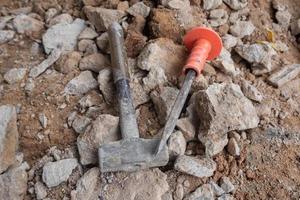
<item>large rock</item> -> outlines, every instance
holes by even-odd
[[[98,7],[85,6],[84,8],[84,12],[89,20],[96,28],[99,32],[107,31],[109,26],[114,22],[118,22],[127,14],[123,11]]]
[[[115,183],[108,185],[106,194],[104,195],[104,199],[130,200],[136,200],[140,199],[147,200],[162,200],[162,196],[168,191],[169,187],[167,180],[167,175],[162,172],[157,168],[149,170],[143,170],[126,175],[126,177],[121,177],[116,180]]]
[[[83,71],[76,77],[71,80],[66,86],[64,90],[64,91],[66,94],[77,95],[82,95],[86,93],[92,89],[95,89],[98,85],[97,81],[95,79],[90,71]]]
[[[28,37],[39,38],[41,34],[44,27],[44,23],[38,20],[28,16],[24,14],[19,14],[13,21],[13,25],[16,30],[18,33],[27,35]]]
[[[100,172],[99,168],[95,167],[86,172],[78,181],[76,185],[76,190],[73,190],[71,193],[71,199],[74,200],[93,200],[98,199],[101,187],[100,186]]]
[[[15,32],[10,30],[0,30],[0,45],[5,43],[13,39],[15,35]]]
[[[84,165],[97,163],[98,159],[97,157],[98,153],[98,149],[102,143],[108,143],[106,142],[116,141],[120,139],[119,126],[119,118],[111,115],[105,114],[98,116],[96,120],[92,123],[90,127],[88,127],[84,134],[81,134],[77,139],[77,143],[78,149],[80,156],[80,162]]]
[[[214,197],[214,193],[211,185],[209,184],[205,184],[199,187],[193,192],[185,197],[184,200],[212,200],[216,199]]]
[[[27,189],[27,180],[28,178],[26,170],[28,170],[29,167],[27,163],[24,163],[20,165],[9,169],[6,173],[0,175],[0,199],[7,200],[23,200],[25,197]],[[2,158],[1,161],[2,163]]]
[[[3,172],[10,166],[14,163],[16,158],[15,154],[18,147],[18,136],[17,121],[17,117],[15,107],[8,105],[2,105],[4,106],[0,106],[0,162],[0,174]]]
[[[45,51],[48,55],[53,49],[57,49],[59,46],[64,52],[73,51],[76,46],[77,42],[78,35],[84,30],[85,26],[86,28],[85,21],[80,19],[76,19],[73,23],[68,23],[66,22],[57,24],[50,27],[43,36],[42,39]]]
[[[78,162],[77,159],[71,158],[67,159],[65,159],[54,162],[49,162],[44,165],[43,169],[42,178],[44,183],[49,187],[53,187],[57,186],[61,183],[68,180],[69,176],[71,175],[73,170],[78,166]]]
[[[174,165],[174,169],[200,178],[207,177],[211,177],[216,169],[216,164],[212,159],[208,158],[202,158],[200,159],[196,157],[193,157],[184,155],[180,155],[176,160]]]

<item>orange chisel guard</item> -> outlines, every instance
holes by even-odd
[[[183,69],[183,73],[186,74],[187,70],[191,69],[195,71],[197,75],[198,76],[199,76],[204,67],[206,60],[212,60],[217,57],[220,53],[222,48],[222,41],[220,37],[216,32],[211,29],[203,27],[196,27],[190,31],[184,36],[183,41],[186,47],[190,52],[190,54],[185,65]]]

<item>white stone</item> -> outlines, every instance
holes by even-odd
[[[226,10],[222,9],[215,9],[210,12],[209,18],[209,22],[212,27],[217,27],[223,25],[227,23],[228,19],[229,18]]]
[[[15,32],[10,30],[0,30],[0,45],[5,43],[8,42],[14,38],[15,34]]]
[[[187,142],[188,142],[194,139],[195,137],[196,131],[194,125],[193,126],[192,122],[190,118],[182,118],[178,119],[178,120],[176,124],[176,126],[183,134],[183,135]]]
[[[34,187],[37,200],[41,200],[45,198],[47,195],[47,190],[46,186],[41,182],[40,181],[36,182],[36,183]]]
[[[275,72],[269,77],[268,76],[268,81],[273,85],[276,87],[280,87],[298,76],[299,73],[300,75],[300,64],[294,64],[285,66],[280,70]]]
[[[13,21],[13,25],[17,32],[21,34],[25,34],[28,36],[35,37],[35,38],[39,36],[44,27],[44,23],[38,20],[28,16],[24,14],[21,14],[16,17],[15,17]]]
[[[10,84],[13,84],[22,80],[26,74],[26,68],[13,68],[9,70],[9,71],[5,73],[4,78],[5,81]]]
[[[226,193],[230,193],[234,191],[235,189],[234,185],[232,183],[228,177],[225,176],[221,178],[221,187],[225,192]]]
[[[239,74],[235,67],[234,61],[232,60],[230,52],[224,48],[222,48],[222,50],[220,54],[212,63],[216,68],[218,68],[226,74],[230,75],[231,76],[235,76]]]
[[[225,3],[231,8],[235,10],[239,10],[245,8],[247,6],[248,2],[248,0],[223,0],[224,2]]]
[[[146,6],[143,2],[138,2],[136,3],[129,8],[127,10],[128,13],[133,16],[137,16],[139,15],[144,17],[145,18],[149,15],[150,11],[150,7]]]
[[[215,135],[208,137],[204,136],[200,133],[198,136],[199,139],[205,147],[205,152],[208,157],[211,157],[221,152],[228,143],[228,141],[227,134],[226,134],[219,136]]]
[[[260,102],[263,100],[263,96],[261,92],[259,92],[259,90],[254,86],[250,84],[251,83],[245,80],[244,81],[243,79],[241,88],[245,96],[250,99],[255,101]]]
[[[193,192],[185,197],[184,200],[214,200],[214,194],[210,184],[203,184],[203,185],[199,187]]]
[[[170,157],[174,158],[179,155],[184,155],[186,148],[186,141],[181,131],[177,131],[173,133],[172,133],[168,141],[168,148],[170,156]]]
[[[234,35],[229,34],[225,34],[222,38],[224,48],[228,50],[229,50],[237,45],[238,41],[238,38],[233,36]]]
[[[288,12],[288,10],[280,10],[276,12],[275,17],[278,22],[279,25],[284,28],[288,28],[289,26],[292,15]]]
[[[294,21],[291,25],[291,31],[293,35],[298,35],[300,32],[300,17],[299,19]]]
[[[203,9],[205,10],[209,10],[214,9],[218,7],[222,4],[222,0],[203,0]]]
[[[48,121],[47,117],[44,113],[40,113],[38,117],[39,117],[39,120],[41,125],[44,129],[47,128]]]
[[[255,29],[255,27],[251,21],[237,21],[236,23],[231,26],[230,27],[230,33],[235,36],[240,38],[244,38],[243,37],[251,35]]]
[[[167,77],[166,77],[164,69],[160,67],[156,67],[156,68],[151,69],[147,76],[142,80],[143,82],[144,88],[148,91],[152,90],[153,89],[158,85],[162,85],[167,82]]]

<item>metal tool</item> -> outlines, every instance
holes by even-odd
[[[171,111],[168,116],[168,118],[164,128],[161,140],[157,149],[156,154],[159,155],[161,151],[165,148],[167,141],[174,129],[187,97],[193,81],[195,77],[199,76],[204,67],[206,60],[212,60],[217,57],[220,53],[222,48],[222,40],[216,32],[211,29],[206,28],[202,27],[197,27],[188,32],[184,37],[183,40],[186,47],[190,52],[190,54],[184,67],[182,72],[186,75],[182,86],[177,96]]]
[[[122,136],[122,140],[101,145],[98,151],[100,170],[102,172],[125,171],[133,171],[153,167],[164,166],[168,163],[169,157],[168,151],[166,147],[163,147],[158,154],[155,154],[160,139],[147,139],[139,138],[139,134],[138,127],[135,115],[135,111],[131,96],[129,82],[129,76],[125,51],[124,50],[124,36],[122,28],[118,23],[113,23],[108,29],[112,65],[115,87],[116,85],[118,103],[120,112],[120,127]]]

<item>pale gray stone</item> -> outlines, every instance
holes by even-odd
[[[106,53],[109,53],[109,41],[108,34],[109,33],[106,32],[102,33],[98,38],[97,36],[96,43],[97,45],[100,50]]]
[[[296,36],[296,35],[300,34],[300,18],[296,20],[291,24],[291,30],[292,34]]]
[[[44,165],[43,170],[42,177],[43,181],[49,188],[57,186],[63,182],[67,181],[73,170],[77,167],[78,167],[78,163],[77,159],[73,158],[69,158],[71,159],[65,159],[54,162],[49,162]]]
[[[220,196],[224,194],[225,193],[223,189],[213,181],[210,181],[209,184],[210,184],[215,196]]]
[[[234,200],[235,199],[232,195],[228,194],[223,194],[222,196],[218,197],[218,199],[216,200]]]
[[[242,81],[242,86],[241,88],[245,96],[250,99],[255,101],[260,102],[263,100],[263,96],[256,87],[250,84],[251,83],[245,80]]]
[[[205,152],[208,157],[214,156],[215,155],[221,152],[228,143],[228,141],[227,134],[221,135],[222,136],[215,135],[208,137],[204,136],[201,134],[199,134],[198,137],[199,139],[205,147]]]
[[[5,81],[10,84],[13,84],[22,80],[26,74],[27,69],[25,68],[13,68],[11,69],[7,72],[5,73],[4,78]]]
[[[71,15],[67,13],[62,13],[64,14],[61,14],[57,16],[56,16],[49,21],[49,25],[50,27],[54,25],[62,23],[67,24],[71,24],[73,21],[73,19]]]
[[[78,38],[79,39],[91,39],[91,40],[95,39],[98,35],[98,33],[93,29],[89,27],[86,27],[80,34]]]
[[[167,2],[167,7],[171,9],[180,10],[188,10],[190,8],[190,4],[189,0],[171,0]]]
[[[42,183],[43,182],[37,181],[34,187],[37,200],[40,200],[46,198],[47,194],[47,190],[46,186]]]
[[[245,8],[247,6],[248,2],[248,0],[223,0],[224,4],[225,3],[231,8],[235,10],[239,10]]]
[[[283,67],[281,70],[280,70],[274,73],[269,77],[268,76],[268,81],[273,85],[276,87],[280,87],[293,79],[298,76],[299,73],[300,75],[300,64],[294,64]]]
[[[4,44],[4,43],[8,42],[14,38],[15,34],[15,32],[11,30],[0,30],[0,44]]]
[[[205,10],[209,10],[214,9],[218,7],[222,4],[222,0],[203,0],[203,9]]]
[[[184,200],[214,200],[214,194],[210,184],[203,184],[203,185],[199,187],[193,192],[185,197]]]
[[[41,125],[44,129],[47,128],[48,122],[47,115],[46,117],[45,113],[39,113],[39,117],[38,115],[39,119]]]
[[[229,50],[237,45],[238,41],[238,38],[230,34],[225,34],[222,38],[224,48],[228,50]]]
[[[2,16],[4,17],[0,17],[0,30],[4,29],[9,21],[13,19],[15,17],[11,16]]]
[[[183,134],[183,135],[187,142],[188,142],[194,139],[195,137],[196,131],[194,126],[190,118],[182,118],[178,119],[178,120],[176,124],[176,126]]]
[[[60,12],[55,8],[49,8],[45,13],[45,21],[48,22]]]
[[[240,151],[241,151],[239,146],[235,138],[234,139],[233,137],[229,139],[227,147],[227,151],[228,151],[230,155],[234,156],[238,156],[240,155]]]
[[[226,193],[230,193],[234,191],[235,189],[235,187],[232,183],[228,177],[225,176],[221,178],[221,187],[225,192]]]
[[[95,41],[88,39],[83,39],[79,41],[77,47],[78,45],[78,51],[82,52],[85,55],[97,54],[98,52],[97,46],[95,42]]]
[[[112,72],[110,68],[106,68],[102,70],[99,73],[98,77],[99,89],[103,95],[106,102],[108,103],[112,103],[113,101],[114,92],[115,90],[113,82],[113,76]]]
[[[149,15],[150,11],[150,7],[146,6],[143,2],[138,2],[136,3],[126,10],[130,15],[135,16],[143,16],[145,18]]]
[[[79,68],[82,70],[90,70],[98,73],[103,69],[110,66],[110,62],[109,61],[103,54],[99,53],[96,53],[92,54],[82,58],[80,61]]]
[[[226,10],[222,9],[215,9],[210,12],[209,18],[209,22],[212,27],[217,27],[223,25],[227,23],[229,17]]]
[[[178,156],[179,155],[184,155],[186,148],[186,141],[181,131],[177,131],[173,133],[172,133],[168,141],[168,147],[169,153],[171,158],[174,158]]]
[[[38,37],[41,33],[44,27],[44,23],[38,20],[24,14],[21,14],[16,17],[15,17],[13,21],[13,25],[17,32],[21,34],[26,34],[27,36]]]
[[[288,10],[280,10],[276,12],[275,17],[279,25],[284,28],[288,28],[289,26],[292,15],[290,14]]]
[[[80,134],[85,132],[86,129],[91,122],[91,119],[85,116],[77,115],[76,115],[72,123],[72,128],[73,128],[75,132]]]
[[[227,50],[224,48],[222,48],[222,50],[220,54],[212,63],[216,68],[218,68],[226,74],[230,75],[231,76],[236,76],[240,73],[236,70],[234,62],[231,57],[231,53]]]
[[[240,20],[236,22],[231,26],[230,27],[230,33],[235,36],[241,38],[251,35],[255,29],[255,27],[251,21],[240,21]]]
[[[148,91],[152,90],[153,89],[158,85],[162,85],[167,82],[167,77],[166,77],[164,69],[160,67],[156,67],[156,68],[151,69],[147,76],[142,80],[143,82],[144,88]]]

